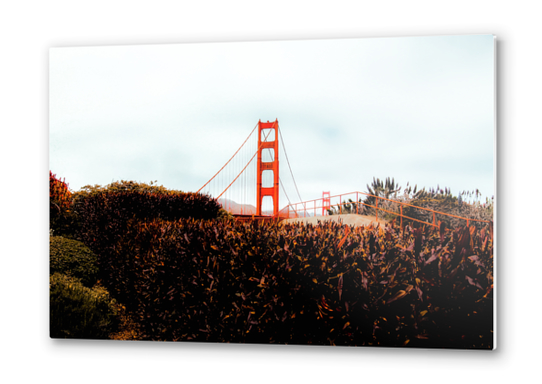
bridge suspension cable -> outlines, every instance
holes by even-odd
[[[281,131],[279,125],[279,130],[278,128],[280,138],[285,155],[287,162],[292,178],[296,190],[299,198],[300,203],[302,200],[299,191],[296,184],[295,180],[289,161],[287,154],[286,147],[285,149],[284,141],[282,137]],[[287,198],[290,204],[290,202],[288,198],[287,196]],[[286,191],[285,194],[286,196]]]
[[[256,125],[251,132],[247,138],[234,154],[224,165],[212,178],[200,188],[197,192],[198,193],[203,189],[220,173],[231,161],[243,147],[254,132],[258,125],[257,123]]]
[[[275,185],[281,189],[281,194],[288,201],[288,205],[292,205],[287,192],[290,188],[284,177],[280,177],[278,170],[279,159],[283,151],[299,200],[302,201],[287,153],[281,131],[276,120],[276,129],[269,129],[268,123],[258,122],[235,153],[228,160],[197,192],[206,193],[214,197],[224,208],[233,213],[242,214],[253,214],[263,209],[262,201],[268,207],[269,201],[273,201],[277,208],[274,214],[279,210],[278,191],[273,200],[258,201],[259,190],[262,180],[257,182],[256,177],[260,164],[267,164],[265,169],[269,169],[270,161],[277,163]],[[266,173],[263,180],[268,185],[263,187],[269,189],[270,174]],[[255,140],[250,140],[256,130],[262,136]],[[258,157],[258,168],[255,160],[256,156],[265,153],[265,159]],[[275,151],[269,144],[277,140]],[[257,130],[260,125],[266,124],[265,128]],[[272,139],[268,142],[269,135],[273,135]],[[279,143],[283,150],[279,151]],[[268,208],[264,209],[269,212]]]
[[[265,138],[265,139],[251,158],[245,166],[239,173],[235,178],[217,198],[217,199],[221,197],[233,184],[240,176],[245,170],[255,157],[258,153],[258,152],[261,148],[264,141],[265,142],[269,136],[271,132],[268,132]]]
[[[286,191],[282,182],[283,181],[279,179],[279,181],[285,196],[288,201],[288,205],[292,205],[290,200],[288,196]]]

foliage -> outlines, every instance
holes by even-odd
[[[104,187],[98,186],[86,186],[74,194],[74,207],[80,222],[80,235],[83,242],[96,253],[102,252],[104,248],[114,243],[132,223],[158,218],[173,221],[183,218],[208,219],[217,218],[221,206],[210,196],[167,189],[161,186],[151,185],[129,181],[122,181],[113,183]]]
[[[488,221],[493,221],[493,199],[486,199],[486,203],[480,203],[479,199],[481,195],[479,191],[464,191],[454,196],[448,188],[440,188],[418,189],[416,184],[413,188],[407,184],[401,195],[402,188],[393,179],[388,177],[384,182],[377,178],[373,178],[372,184],[367,186],[368,196],[355,202],[350,199],[340,207],[332,207],[327,214],[356,213],[370,215],[375,215],[376,207],[378,201],[378,215],[389,221],[396,219],[400,221],[401,206],[398,202],[408,204],[403,206],[403,222],[419,227],[420,221],[432,223],[435,219],[435,223],[442,222],[453,228],[465,225],[465,220],[446,215],[438,214],[422,209],[416,207],[426,208],[431,210],[465,218]],[[486,224],[470,221],[471,224],[481,227]],[[376,199],[380,196],[384,199]],[[410,220],[405,217],[415,219]]]
[[[98,193],[127,192],[137,192],[153,194],[173,194],[181,192],[181,191],[170,190],[162,186],[156,185],[156,181],[152,181],[148,184],[144,183],[140,183],[133,181],[128,181],[122,180],[113,182],[105,186],[95,185],[94,186],[88,185],[82,187],[77,196],[86,196]]]
[[[348,199],[348,200],[339,205],[335,206],[331,206],[327,211],[328,215],[349,214],[368,214],[368,208],[361,204],[361,200],[357,203],[352,200],[353,199]]]
[[[231,222],[231,221],[235,220],[234,215],[230,212],[221,207],[217,216],[218,219]]]
[[[342,213],[343,214],[353,213],[369,215],[375,215],[376,213],[377,198],[374,196],[382,197],[386,199],[397,199],[397,194],[401,189],[398,184],[395,183],[394,179],[388,177],[384,182],[374,177],[371,185],[367,185],[367,192],[369,195],[359,199],[359,201],[355,202],[350,199],[341,206],[333,207],[328,212],[330,215]],[[378,207],[388,210],[391,210],[394,204],[385,200],[378,199]],[[379,215],[388,219],[393,219],[396,215],[390,215],[379,210]]]
[[[64,179],[60,179],[54,174],[50,171],[50,211],[54,212],[55,214],[59,214],[62,210],[66,210],[70,208],[71,193],[69,190],[68,185]]]
[[[391,178],[387,177],[384,183],[378,178],[373,178],[372,186],[367,185],[367,190],[369,194],[376,196],[381,196],[389,199],[390,198],[396,197],[398,192],[400,192],[401,188],[398,184],[395,183],[394,178],[389,179]]]
[[[331,222],[315,225],[281,224],[276,221],[239,222],[221,210],[218,202],[208,196],[169,190],[159,186],[121,181],[105,186],[87,186],[72,195],[71,211],[76,215],[81,239],[97,256],[100,280],[104,287],[87,288],[76,278],[55,273],[51,277],[51,337],[71,337],[129,339],[256,343],[399,346],[492,349],[493,344],[493,225],[481,227],[449,226],[412,228],[409,224],[402,230],[393,222],[385,227],[350,227]],[[376,178],[368,189],[377,196],[390,197],[414,204],[460,210],[473,206],[445,191],[406,189],[401,197],[395,181],[389,178],[383,183]],[[64,270],[78,270],[65,260],[77,260],[76,266],[90,261],[90,256],[77,259],[75,253],[56,257]],[[344,210],[359,210],[361,201],[348,201]],[[70,242],[69,249],[80,247]],[[120,318],[120,329],[114,322]]]
[[[479,190],[473,193],[466,191],[461,192],[458,196],[454,196],[448,188],[443,189],[438,186],[435,188],[431,188],[427,190],[423,189],[411,194],[410,187],[405,190],[402,200],[414,206],[427,208],[435,211],[447,213],[451,215],[472,219],[489,221],[493,222],[493,201],[488,199],[483,205],[478,200],[480,195]],[[406,207],[403,211],[404,215],[428,222],[433,222],[433,213],[412,207]],[[434,220],[446,223],[450,227],[455,227],[465,225],[465,220],[449,216],[436,214]],[[476,199],[472,202],[465,202],[462,196],[473,197]],[[472,225],[482,226],[486,223],[479,223],[472,220]]]
[[[378,207],[392,212],[395,204],[387,200],[378,199],[374,196],[382,197],[386,199],[397,199],[397,194],[401,189],[398,184],[396,184],[393,178],[391,180],[388,176],[384,183],[378,178],[374,178],[371,186],[367,185],[367,191],[369,194],[363,201],[366,214],[376,215],[376,208],[371,207]],[[395,218],[385,211],[380,211],[379,214],[389,220]]]
[[[73,217],[71,209],[72,195],[67,184],[64,179],[60,179],[50,171],[50,184],[49,182],[50,190],[50,228],[55,235],[71,235],[71,230]]]
[[[123,305],[113,302],[114,306],[117,313],[118,326],[109,336],[110,339],[115,340],[138,340],[141,338],[139,329],[140,327],[138,323],[134,319],[133,314],[129,313]]]
[[[50,239],[51,252],[50,273],[55,276],[53,289],[51,291],[51,316],[56,315],[51,337],[105,337],[104,334],[98,335],[95,325],[87,317],[97,316],[94,307],[103,305],[99,299],[93,307],[88,296],[104,296],[83,288],[93,286],[98,276],[97,259],[94,252],[104,253],[117,242],[132,225],[158,218],[175,221],[183,217],[193,217],[199,219],[207,219],[219,217],[224,221],[232,221],[231,215],[224,214],[216,201],[208,196],[166,189],[160,186],[129,181],[119,181],[106,186],[86,186],[79,191],[72,194],[67,189],[67,184],[63,184],[68,192],[60,205],[64,214],[62,232],[57,225],[50,229],[53,234],[62,234],[79,239],[88,244],[92,251],[82,243],[71,239],[55,236]],[[111,313],[117,313],[120,326],[112,337],[118,339],[133,339],[138,332],[131,315],[121,304],[111,304]],[[59,278],[58,272],[68,275],[66,279],[75,277],[80,279],[77,284],[70,280],[70,284]],[[67,305],[65,311],[61,311],[61,305],[57,305],[60,300]],[[55,180],[53,191],[60,190]],[[66,317],[66,324],[58,317]],[[107,315],[109,324],[114,320]],[[100,291],[104,288],[92,288]]]
[[[141,328],[141,338],[153,340],[190,340],[224,342],[435,347],[464,348],[492,348],[493,333],[493,239],[492,228],[461,227],[455,230],[407,227],[402,232],[395,226],[353,228],[329,222],[315,226],[298,224],[281,225],[275,222],[235,222],[182,219],[175,222],[156,219],[131,226],[122,239],[101,256],[108,272],[103,281],[111,293],[135,315]]]
[[[50,239],[50,274],[59,273],[71,276],[80,279],[83,285],[87,287],[92,287],[97,281],[97,275],[98,271],[97,264],[97,257],[92,251],[81,242],[59,236],[52,236]]]
[[[115,320],[116,312],[114,303],[105,289],[97,286],[92,289],[84,286],[79,279],[54,272],[50,277],[50,338],[107,339],[109,334],[115,327]]]

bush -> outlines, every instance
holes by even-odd
[[[72,199],[72,194],[69,190],[68,185],[65,181],[60,179],[50,171],[50,229],[57,235],[73,235],[73,214],[71,209]]]
[[[493,221],[493,202],[488,200],[486,204],[481,204],[477,201],[469,203],[462,201],[461,195],[469,194],[465,191],[455,197],[448,188],[441,189],[437,186],[436,190],[432,188],[428,190],[422,189],[410,196],[410,189],[406,190],[404,196],[407,202],[412,205],[450,214],[452,215],[476,220]],[[404,215],[420,220],[428,222],[433,222],[433,213],[412,207],[406,207],[403,211]],[[436,214],[435,219],[446,224],[449,227],[457,227],[467,225],[465,220],[445,215]],[[480,228],[486,226],[488,223],[474,221],[470,221],[470,225],[474,225]]]
[[[455,230],[405,227],[401,232],[397,226],[353,228],[330,222],[315,225],[239,222],[183,220],[172,222],[157,220],[132,226],[123,239],[106,257],[109,274],[104,282],[110,290],[136,317],[141,327],[141,338],[153,340],[191,340],[217,342],[398,346],[468,348],[492,348],[493,332],[493,236],[491,227],[481,229],[463,227]]]
[[[80,279],[83,285],[87,287],[92,287],[97,281],[98,268],[97,265],[97,256],[87,247],[81,242],[59,236],[50,236],[50,274],[59,273],[74,277]]]
[[[114,301],[110,299],[108,292],[103,287],[86,288],[78,279],[57,273],[50,276],[50,338],[105,339],[116,326]]]
[[[60,214],[64,210],[70,209],[71,201],[71,194],[69,190],[68,185],[65,181],[60,179],[54,174],[50,170],[50,208],[51,216]]]
[[[448,188],[431,188],[427,190],[423,188],[419,190],[415,187],[407,186],[400,195],[401,187],[388,177],[384,182],[374,177],[372,184],[367,186],[368,196],[358,202],[364,204],[358,204],[351,202],[343,207],[343,212],[350,210],[371,215],[375,215],[376,196],[394,200],[390,201],[379,199],[378,204],[379,210],[378,215],[389,221],[396,219],[400,222],[400,205],[394,201],[410,204],[415,207],[403,206],[403,222],[415,226],[424,225],[419,222],[433,223],[433,213],[416,207],[424,208],[452,215],[475,220],[493,221],[493,200],[487,199],[482,205],[478,200],[481,195],[478,190],[471,192],[464,191],[455,197]],[[450,228],[455,228],[466,225],[466,220],[440,214],[435,214],[435,222],[443,222]],[[468,224],[483,228],[487,223],[472,221]],[[474,202],[464,202],[462,197],[474,198]],[[333,207],[328,214],[338,214],[338,209]]]
[[[217,201],[206,195],[169,190],[161,186],[149,185],[141,183],[123,181],[113,183],[105,187],[97,186],[86,186],[80,191],[74,194],[74,208],[79,218],[81,226],[80,231],[82,241],[95,252],[99,253],[105,249],[114,245],[131,224],[141,221],[151,220],[157,218],[173,221],[183,218],[206,219],[213,219],[218,217],[220,210],[220,206]]]

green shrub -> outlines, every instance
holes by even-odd
[[[81,242],[59,236],[50,236],[50,274],[59,273],[75,277],[81,280],[82,284],[87,287],[91,287],[96,283],[98,270],[97,263],[97,256],[87,247]]]
[[[101,287],[87,288],[78,279],[55,272],[50,278],[50,338],[102,339],[106,339],[115,327],[116,317],[115,302],[111,300],[108,291]]]

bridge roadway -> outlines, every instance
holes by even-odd
[[[348,225],[361,226],[368,225],[372,223],[375,225],[377,224],[384,225],[388,222],[380,218],[377,220],[374,216],[370,216],[355,214],[339,214],[341,215],[318,216],[313,217],[297,218],[291,218],[282,220],[283,223],[291,223],[300,222],[308,224],[316,224],[320,221],[333,221]]]

